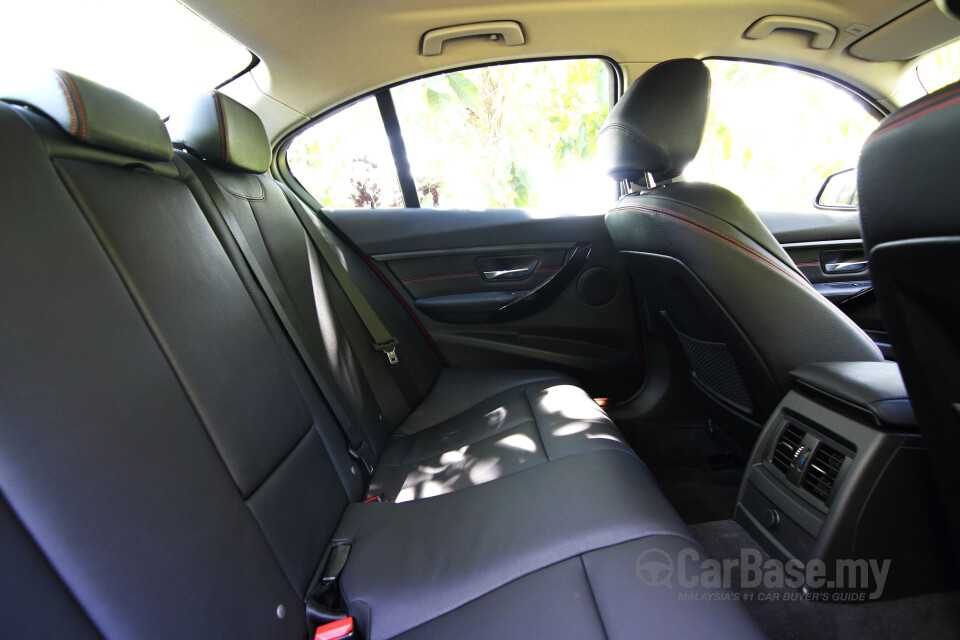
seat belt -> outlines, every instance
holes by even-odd
[[[390,365],[395,365],[399,363],[397,352],[399,342],[388,330],[340,261],[334,250],[322,235],[316,221],[311,219],[293,192],[282,182],[277,181],[313,243],[342,289],[370,335],[374,349],[385,354]]]
[[[231,208],[222,193],[221,188],[209,170],[198,160],[187,154],[181,157],[199,180],[210,197],[235,241],[248,266],[262,289],[309,372],[337,419],[348,441],[348,452],[352,458],[361,463],[371,477],[374,471],[373,451],[357,420],[350,415],[337,398],[334,392],[307,349],[298,322],[285,309],[294,309],[285,289],[272,287],[263,268],[248,242]]]
[[[308,594],[304,601],[308,628],[315,629],[314,640],[340,640],[353,637],[354,619],[348,616],[341,596],[340,577],[351,550],[351,543],[340,543],[331,548],[325,565],[314,588],[308,590]]]

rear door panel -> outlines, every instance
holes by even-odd
[[[547,368],[571,374],[595,396],[615,398],[628,396],[641,386],[643,372],[632,289],[600,216],[542,215],[511,209],[473,211],[410,209],[342,209],[325,211],[333,223],[353,241],[397,291],[431,335],[450,366],[458,367],[503,368]],[[502,307],[533,292],[542,293],[519,312],[497,313]],[[514,277],[494,278],[493,272],[524,269]]]

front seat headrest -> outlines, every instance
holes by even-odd
[[[271,149],[263,123],[257,114],[238,102],[218,91],[211,91],[198,97],[187,111],[171,118],[174,140],[201,156],[208,162],[224,168],[250,173],[264,173],[270,167]]]
[[[703,135],[709,106],[710,84],[709,71],[702,61],[695,59],[675,59],[656,65],[634,81],[610,112],[600,130],[598,138],[598,152],[609,175],[618,180],[624,179],[637,182],[648,172],[666,180],[677,177],[698,152]]]
[[[888,115],[863,145],[858,167],[858,188],[860,215],[864,241],[869,250],[882,243],[913,238],[960,235],[960,216],[957,211],[960,200],[960,181],[955,178],[960,128],[960,81],[946,86]]]
[[[45,73],[30,76],[17,85],[0,89],[0,99],[11,103],[25,105],[41,112],[54,121],[71,136],[88,145],[147,160],[158,161],[171,161],[173,150],[167,129],[156,111],[123,93],[72,73],[55,69]]]

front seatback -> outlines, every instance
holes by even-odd
[[[955,176],[960,139],[960,83],[954,83],[890,115],[866,142],[860,158],[858,180],[862,227],[881,310],[893,344],[945,504],[957,556],[960,557],[960,469],[954,455],[960,448],[960,269],[960,183]]]
[[[638,292],[658,320],[672,348],[672,365],[689,371],[713,421],[725,430],[742,449],[749,450],[762,424],[790,386],[789,371],[800,364],[819,361],[882,360],[878,348],[851,320],[815,291],[753,211],[738,196],[721,187],[704,183],[672,182],[697,153],[705,125],[709,100],[709,71],[700,60],[684,59],[659,64],[637,80],[613,109],[598,135],[600,152],[611,177],[631,183],[644,183],[648,176],[665,183],[625,196],[605,218],[611,237],[625,259]]]

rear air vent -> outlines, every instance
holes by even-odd
[[[775,447],[771,460],[775,467],[785,474],[787,474],[790,468],[806,434],[803,430],[792,424],[788,424],[783,431]]]
[[[825,500],[832,490],[845,459],[845,455],[837,451],[825,443],[821,443],[814,454],[802,482],[802,487],[821,500]]]

